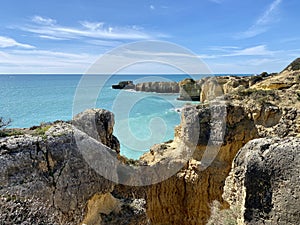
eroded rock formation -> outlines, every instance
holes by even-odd
[[[174,142],[164,144],[163,148],[157,148],[146,154],[141,159],[148,162],[149,164],[160,163],[167,157],[174,157],[175,153],[181,146],[186,146],[181,149],[181,154],[177,154],[180,160],[184,154],[191,154],[192,158],[188,160],[185,167],[175,175],[165,181],[150,187],[147,196],[147,215],[153,224],[181,224],[198,225],[205,224],[209,218],[210,210],[209,204],[216,200],[222,201],[222,197],[224,182],[230,170],[230,165],[238,150],[248,141],[259,136],[258,135],[253,121],[246,116],[242,107],[230,105],[220,105],[216,104],[210,108],[203,106],[189,106],[183,110],[181,126],[177,128],[176,138]],[[226,125],[222,129],[222,117]],[[205,166],[211,163],[207,168]],[[215,158],[212,156],[216,154]]]
[[[148,92],[165,93],[178,93],[179,91],[179,87],[177,82],[143,82],[145,83],[140,83],[136,84],[135,90],[138,91]]]
[[[200,97],[201,87],[199,83],[192,79],[188,78],[179,82],[180,93],[179,100],[195,101],[199,101]]]
[[[283,139],[277,138],[265,138],[263,139],[257,139],[250,142],[241,149],[234,160],[230,174],[226,180],[226,184],[224,190],[224,199],[230,203],[231,210],[238,210],[236,216],[237,223],[250,225],[259,224],[285,224],[289,225],[298,224],[300,220],[299,207],[300,189],[299,185],[300,181],[299,173],[300,169],[300,138],[287,138]]]
[[[106,193],[112,191],[114,184],[100,176],[89,166],[83,158],[80,151],[77,147],[73,132],[71,125],[64,123],[60,123],[53,126],[47,131],[43,137],[28,135],[4,138],[0,139],[0,159],[1,163],[0,174],[0,192],[1,196],[13,196],[24,201],[31,200],[37,201],[43,203],[41,207],[45,209],[44,214],[55,215],[55,222],[61,224],[76,224],[83,219],[82,217],[86,206],[86,202],[96,193]],[[107,151],[111,151],[111,154],[116,154],[106,146]],[[16,220],[7,222],[17,223]],[[82,138],[87,138],[83,135]]]

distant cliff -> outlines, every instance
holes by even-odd
[[[178,93],[179,91],[179,87],[177,82],[143,82],[145,83],[140,83],[136,84],[135,89],[137,91],[149,92],[164,93]]]

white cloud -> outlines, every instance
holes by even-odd
[[[18,47],[30,49],[34,48],[36,47],[26,44],[20,43],[13,39],[12,38],[0,36],[0,48],[14,47]]]
[[[97,55],[85,54],[86,53],[78,54],[63,52],[52,51],[38,50],[12,50],[5,52],[0,52],[0,63],[1,73],[61,73],[84,73],[98,57]]]
[[[47,25],[52,25],[56,23],[56,20],[49,18],[47,18],[39,16],[34,16],[32,19],[32,21],[38,24]]]
[[[67,38],[60,38],[52,36],[44,35],[39,35],[40,38],[52,40],[67,40]]]
[[[94,45],[96,45],[110,47],[115,47],[122,44],[122,42],[118,41],[113,41],[101,40],[98,39],[94,40],[89,40],[86,42]]]
[[[155,10],[155,6],[153,5],[151,5],[149,6],[151,10]]]
[[[274,55],[279,52],[267,50],[269,49],[264,45],[257,45],[259,46],[254,46],[246,48],[240,48],[233,46],[223,46],[225,47],[220,46],[211,48],[213,50],[218,51],[214,54],[210,54],[212,55],[206,54],[199,55],[200,58],[205,59],[212,59],[226,57],[246,56],[274,56]]]
[[[274,0],[268,7],[265,11],[256,21],[252,26],[245,31],[237,35],[237,38],[249,38],[254,37],[267,31],[269,27],[269,25],[275,21],[276,21],[275,14],[275,13],[279,6],[282,1],[283,0]]]
[[[25,26],[19,26],[18,28],[24,31],[36,34],[40,37],[46,39],[58,40],[71,39],[78,39],[87,38],[113,40],[138,40],[153,39],[166,36],[163,34],[156,34],[147,32],[140,27],[137,30],[137,26],[127,26],[123,27],[111,26],[104,24],[106,23],[100,22],[80,21],[79,24],[82,25],[78,27],[62,26],[56,23],[55,19],[45,18],[38,16],[33,17],[34,24],[29,25]]]
[[[97,30],[103,28],[104,24],[103,22],[93,22],[84,21],[80,22],[81,25],[86,28],[90,30]]]
[[[238,50],[234,50],[232,53],[222,56],[264,56],[269,55],[269,56],[274,54],[274,52],[268,50],[265,45],[260,45],[256,46],[243,49]]]

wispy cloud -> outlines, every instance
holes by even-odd
[[[229,54],[226,55],[226,54],[222,56],[270,56],[274,54],[274,52],[267,49],[265,45],[259,45],[257,46],[251,47],[243,49],[235,50]]]
[[[34,46],[26,44],[20,43],[13,39],[12,38],[0,36],[0,48],[17,47],[19,47],[29,49],[35,48]]]
[[[43,39],[56,40],[68,40],[65,38],[60,38],[52,36],[44,35],[39,35],[37,36]]]
[[[36,34],[40,37],[54,40],[69,39],[79,39],[86,38],[108,40],[137,40],[154,39],[163,35],[159,34],[155,34],[145,31],[141,29],[137,29],[133,26],[120,27],[108,25],[102,22],[98,22],[82,21],[79,22],[80,26],[76,27],[62,26],[57,23],[56,20],[49,18],[45,18],[40,16],[36,16],[31,20],[35,23],[25,26],[19,27],[21,30],[32,33]]]
[[[223,46],[225,47],[220,46],[211,48],[211,50],[217,51],[215,52],[217,53],[211,55],[207,54],[199,55],[200,58],[206,59],[210,59],[226,57],[246,56],[272,56],[278,52],[274,51],[268,50],[266,45],[257,45],[259,46],[254,46],[246,48],[241,48],[234,46]]]
[[[95,22],[81,21],[80,24],[84,27],[90,30],[95,30],[102,29],[104,25],[104,23],[102,22]]]
[[[84,73],[91,64],[97,59],[98,55],[86,54],[87,53],[78,54],[63,52],[43,50],[31,50],[12,50],[4,52],[0,52],[0,63],[1,73]]]
[[[241,38],[241,39],[245,38],[249,38],[254,37],[265,32],[269,29],[270,24],[276,21],[275,14],[280,4],[283,0],[274,0],[268,7],[265,11],[256,21],[252,26],[245,31],[237,35],[237,38]]]
[[[47,18],[39,16],[34,16],[32,19],[32,21],[38,24],[47,25],[52,25],[56,23],[56,20],[49,18]]]
[[[155,10],[155,6],[154,5],[150,5],[149,7],[151,10]]]

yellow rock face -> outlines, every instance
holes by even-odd
[[[105,193],[107,194],[96,194],[88,201],[87,212],[86,216],[82,224],[89,225],[97,225],[101,224],[101,213],[107,215],[114,211],[117,212],[119,211],[121,206],[119,201],[113,197],[110,193]]]

